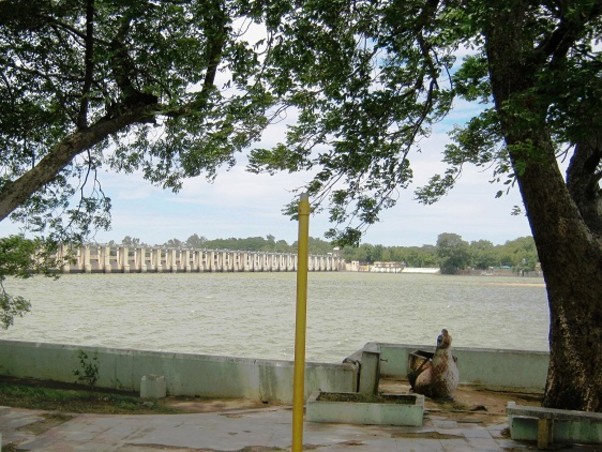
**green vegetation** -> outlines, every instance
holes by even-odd
[[[27,239],[19,235],[0,238],[0,326],[5,329],[12,325],[15,317],[24,315],[30,308],[30,302],[21,296],[14,296],[5,290],[4,282],[7,276],[25,279],[37,274],[43,274],[47,276],[54,276],[54,270],[60,265],[51,255],[56,249],[54,242],[39,239]]]
[[[80,364],[80,368],[73,371],[73,375],[77,377],[77,382],[84,384],[91,390],[93,390],[99,377],[98,357],[96,354],[91,358],[82,350],[77,351]]]
[[[442,274],[451,274],[455,273],[459,270],[467,267],[470,261],[469,244],[463,240],[459,235],[455,234],[446,233],[439,235],[436,248],[437,255],[441,269]]]
[[[159,401],[141,400],[137,394],[102,390],[92,391],[86,388],[73,385],[60,384],[53,382],[13,379],[3,376],[0,380],[0,405],[72,413],[83,413],[87,412],[113,414],[126,414],[143,413],[166,414],[177,413],[181,411],[171,407],[163,400]]]
[[[348,261],[355,260],[365,263],[373,263],[379,261],[390,261],[399,262],[411,267],[440,267],[444,273],[454,273],[459,270],[470,268],[485,270],[489,268],[510,268],[517,272],[535,270],[538,262],[537,252],[532,237],[524,237],[509,241],[501,245],[494,245],[488,241],[482,240],[470,242],[465,241],[457,234],[444,233],[439,235],[437,245],[424,245],[420,247],[385,246],[381,245],[362,244],[357,247],[344,247],[341,255]],[[456,239],[452,244],[449,240],[450,236]]]
[[[502,245],[497,245],[485,240],[466,242],[458,234],[444,233],[439,235],[437,245],[407,246],[387,246],[364,243],[357,246],[345,246],[340,249],[341,256],[348,262],[358,261],[365,265],[381,261],[398,262],[410,267],[441,267],[443,273],[451,273],[470,268],[485,270],[492,268],[508,268],[517,273],[535,270],[539,261],[533,237],[523,237],[509,241]],[[185,240],[172,239],[161,245],[205,249],[218,249],[291,253],[297,253],[297,242],[290,244],[283,240],[276,240],[274,236],[220,239],[210,240],[195,234]],[[309,254],[326,255],[333,252],[332,242],[316,238],[309,238]],[[127,236],[122,241],[123,245],[133,246],[142,244],[139,239]]]
[[[415,398],[411,395],[397,394],[384,394],[380,393],[376,394],[354,393],[321,392],[317,400],[331,402],[344,402],[367,403],[377,403],[404,404],[406,405],[415,403]]]

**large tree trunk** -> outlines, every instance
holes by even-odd
[[[590,232],[568,191],[558,170],[555,159],[549,157],[547,162],[529,164],[523,174],[518,176],[519,184],[537,247],[546,283],[550,313],[550,361],[543,404],[550,407],[602,412],[602,247],[597,236]],[[549,144],[544,151],[548,157],[555,155]]]
[[[589,229],[598,236],[602,238],[602,195],[599,185],[602,174],[597,170],[602,159],[602,130],[598,127],[602,120],[594,121],[588,127],[590,131],[586,137],[582,137],[576,142],[575,151],[567,171],[567,185],[572,198],[576,201],[578,207]]]
[[[502,128],[534,237],[545,278],[550,312],[550,360],[543,404],[548,407],[594,411],[602,411],[602,244],[598,235],[589,228],[564,181],[557,164],[554,147],[545,123],[545,107],[528,95],[537,74],[539,64],[533,54],[534,46],[526,41],[524,34],[524,12],[529,2],[515,1],[512,8],[501,7],[488,19],[496,25],[486,29],[486,46],[491,81],[496,107],[501,119]]]

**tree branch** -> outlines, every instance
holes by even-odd
[[[115,118],[103,119],[83,130],[79,130],[66,137],[54,147],[50,151],[37,165],[17,179],[4,185],[0,191],[0,222],[8,216],[34,193],[39,190],[46,184],[55,179],[56,175],[72,161],[74,157],[95,145],[111,134],[121,131],[134,124],[145,122],[154,117],[156,113],[156,106],[141,106],[127,111]]]
[[[219,1],[215,1],[213,6],[215,10],[213,16],[206,17],[205,26],[209,48],[207,54],[207,69],[204,80],[203,87],[203,92],[207,91],[213,87],[217,71],[218,66],[221,61],[223,50],[227,37],[227,30],[226,25],[227,21],[227,17],[221,6]]]
[[[132,60],[124,43],[129,31],[131,18],[124,17],[116,35],[111,42],[110,47],[113,53],[111,59],[111,68],[114,74],[116,82],[122,93],[122,102],[112,107],[118,110],[121,108],[129,109],[141,106],[155,104],[158,102],[158,97],[152,94],[142,92],[135,87],[133,82],[138,72]],[[116,112],[109,111],[109,117]]]
[[[568,18],[566,7],[560,9],[560,21],[558,27],[551,33],[547,39],[541,42],[534,53],[542,65],[546,58],[552,56],[552,63],[558,62],[565,57],[578,38],[582,35],[584,27],[594,19],[602,14],[602,0],[597,0],[591,3],[591,8],[587,11],[583,11],[579,14],[572,13]]]
[[[77,120],[77,126],[79,129],[83,129],[87,127],[87,120],[89,104],[89,96],[93,80],[94,60],[93,62],[94,42],[94,13],[95,9],[94,4],[94,0],[87,0],[86,13],[86,31],[85,42],[86,46],[85,55],[85,73],[79,112]]]

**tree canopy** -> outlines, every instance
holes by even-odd
[[[290,127],[285,142],[273,148],[250,151],[250,171],[311,171],[316,175],[306,188],[318,209],[326,207],[335,226],[328,236],[358,244],[363,229],[378,220],[381,210],[395,205],[398,191],[412,182],[411,160],[434,123],[444,118],[458,101],[481,102],[482,112],[450,133],[454,141],[444,149],[443,158],[450,167],[415,193],[425,203],[434,202],[452,188],[466,163],[493,168],[492,179],[513,185],[516,171],[526,166],[526,159],[511,159],[490,81],[487,50],[489,17],[496,12],[487,2],[437,1],[322,1],[295,3],[274,0],[254,3],[230,0],[159,2],[78,1],[70,2],[7,0],[0,4],[0,51],[3,74],[0,84],[0,167],[0,220],[10,215],[34,231],[48,231],[60,238],[82,238],[93,229],[109,227],[111,200],[104,194],[100,168],[126,172],[141,171],[150,182],[177,191],[184,178],[203,174],[212,179],[220,166],[235,164],[236,154],[256,141],[270,120],[285,108],[297,111],[299,120]],[[519,2],[510,8],[522,17],[520,38],[535,48],[525,62],[540,66],[527,93],[509,99],[504,109],[521,113],[524,128],[538,119],[520,107],[528,95],[541,107],[559,155],[567,155],[561,144],[579,146],[569,172],[570,184],[591,224],[597,224],[597,164],[587,159],[589,147],[582,141],[599,115],[599,54],[592,46],[600,27],[598,2],[589,1],[578,4]],[[586,125],[575,118],[589,118]]]
[[[53,276],[58,263],[53,254],[55,250],[53,243],[45,244],[43,239],[26,239],[20,236],[0,237],[0,326],[6,329],[13,324],[15,317],[22,315],[30,310],[31,302],[20,296],[14,296],[5,290],[4,283],[7,276],[25,279],[35,274],[43,274],[47,276]]]
[[[24,221],[32,231],[48,231],[59,239],[83,237],[93,229],[107,227],[110,221],[110,199],[105,196],[98,172],[103,167],[125,172],[142,171],[146,179],[163,187],[178,190],[183,178],[204,174],[212,179],[218,167],[233,164],[235,154],[257,139],[267,120],[265,114],[271,98],[260,77],[259,52],[243,38],[245,23],[233,24],[245,12],[244,2],[200,1],[155,2],[8,0],[0,3],[0,148],[0,220],[12,214],[12,219]]]
[[[470,242],[464,241],[460,235],[452,233],[441,233],[436,245],[408,246],[387,246],[379,244],[362,243],[358,246],[347,246],[339,249],[339,253],[347,262],[358,261],[364,264],[372,264],[378,261],[394,262],[410,267],[440,267],[451,270],[443,273],[455,273],[459,271],[472,269],[487,270],[494,268],[512,269],[515,273],[536,270],[538,262],[537,251],[532,237],[521,237],[497,246],[486,240],[479,240]],[[271,235],[265,237],[229,238],[208,239],[195,233],[185,240],[174,238],[164,243],[155,243],[154,246],[181,247],[196,249],[223,249],[239,251],[297,253],[297,242],[290,244]],[[308,246],[310,255],[326,255],[334,251],[332,242],[310,236]],[[150,246],[137,239],[126,235],[121,242],[123,246]],[[451,240],[460,246],[454,247],[448,246]],[[453,260],[452,265],[446,265],[449,257]],[[116,242],[112,241],[108,244],[115,246]],[[459,260],[458,255],[462,256]]]
[[[289,131],[286,142],[272,149],[251,150],[253,169],[297,171],[316,167],[318,173],[308,188],[318,201],[329,200],[331,222],[350,227],[331,231],[331,236],[354,242],[364,227],[378,220],[379,211],[395,205],[398,189],[407,187],[413,175],[410,163],[413,153],[420,151],[421,140],[430,134],[432,124],[444,118],[459,101],[481,103],[483,111],[463,125],[457,125],[451,133],[453,143],[444,148],[443,159],[448,165],[446,173],[434,175],[427,185],[417,190],[416,195],[421,202],[433,203],[453,187],[465,164],[492,168],[492,179],[511,186],[517,172],[524,170],[528,158],[537,150],[521,149],[517,158],[511,159],[489,77],[487,46],[490,19],[496,10],[486,2],[443,1],[319,2],[306,3],[302,8],[290,8],[274,31],[277,40],[272,59],[280,69],[278,80],[287,103],[299,109],[299,120]],[[588,1],[575,5],[570,2],[516,2],[507,7],[520,17],[522,44],[534,47],[533,55],[524,55],[524,64],[537,64],[537,74],[524,74],[534,80],[528,90],[505,101],[503,109],[520,118],[520,128],[532,127],[542,114],[558,155],[566,158],[566,145],[574,147],[600,116],[600,54],[591,47],[600,33],[600,3]],[[594,210],[599,198],[596,192],[599,167],[596,161],[577,165],[586,156],[576,155],[569,174],[576,173],[584,209]],[[522,101],[536,102],[543,111],[531,114],[522,107]],[[509,62],[518,64],[516,55]]]
[[[602,172],[602,59],[599,40],[602,29],[602,0],[567,1],[347,0],[283,1],[201,0],[120,2],[116,0],[4,0],[0,7],[0,221],[10,215],[38,232],[50,231],[51,238],[81,238],[94,228],[108,226],[110,205],[97,174],[104,167],[127,172],[140,171],[151,182],[177,191],[185,177],[205,175],[212,179],[219,167],[234,164],[236,153],[250,147],[273,117],[288,108],[299,119],[289,127],[285,141],[270,149],[252,149],[249,158],[250,171],[311,171],[315,176],[305,189],[319,208],[327,208],[334,227],[328,236],[347,243],[358,243],[363,229],[378,220],[381,210],[395,205],[398,190],[407,188],[413,176],[410,162],[434,123],[446,117],[458,102],[482,103],[480,113],[451,132],[453,143],[442,151],[449,168],[415,193],[420,202],[434,202],[451,189],[467,163],[492,170],[492,180],[519,187],[546,280],[550,311],[550,363],[544,405],[602,411],[602,200],[599,182]],[[559,169],[560,159],[569,162],[565,178]]]
[[[445,274],[453,274],[457,272],[457,270],[465,268],[470,261],[469,246],[458,234],[445,233],[438,236],[437,245],[437,254],[441,267],[441,272]]]

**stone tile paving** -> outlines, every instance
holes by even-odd
[[[79,451],[106,452],[181,451],[192,450],[206,452],[228,451],[263,452],[289,450],[291,442],[291,410],[285,407],[272,407],[219,412],[172,415],[105,415],[81,414],[57,424],[36,428],[47,420],[44,412],[12,408],[0,407],[0,429],[4,445],[12,444],[22,450],[57,452]],[[327,451],[377,452],[388,451],[421,452],[512,451],[537,450],[534,444],[516,442],[502,436],[505,424],[488,425],[459,422],[439,416],[428,416],[423,427],[370,426],[341,424],[304,423],[304,444],[306,450]],[[592,451],[597,449],[572,446],[571,451]]]

